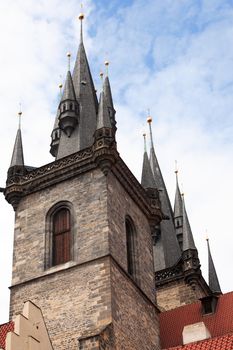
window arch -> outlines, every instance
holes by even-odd
[[[73,209],[73,205],[68,201],[63,201],[55,204],[48,212],[46,216],[45,239],[45,269],[62,264],[75,259],[74,255],[75,247],[74,248],[75,242],[74,232],[76,229],[76,223]]]
[[[65,208],[61,208],[53,214],[52,231],[52,242],[53,246],[52,250],[53,254],[52,259],[52,266],[68,262],[71,258],[71,220],[70,213],[69,209]]]
[[[137,278],[137,262],[138,264],[137,257],[137,234],[132,220],[128,217],[127,216],[125,220],[126,240],[127,260],[127,271],[132,278],[136,280]]]

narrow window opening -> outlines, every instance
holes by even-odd
[[[52,263],[54,266],[60,264],[64,263],[70,260],[71,256],[70,252],[71,244],[71,234],[70,213],[68,209],[66,208],[62,208],[54,214],[53,219],[53,256]]]
[[[127,259],[127,270],[129,274],[132,278],[136,279],[136,262],[137,264],[136,257],[136,231],[132,223],[129,219],[126,219],[125,223],[126,235],[126,239]]]

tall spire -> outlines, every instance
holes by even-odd
[[[183,251],[186,251],[190,249],[194,250],[198,250],[197,249],[195,245],[193,236],[188,218],[185,206],[184,195],[183,197]]]
[[[173,219],[173,213],[171,205],[166,188],[159,165],[155,152],[154,148],[152,132],[151,124],[152,122],[152,117],[148,115],[147,121],[149,125],[151,147],[150,148],[150,163],[156,186],[160,193],[160,198],[162,210],[163,214],[166,215],[167,219],[162,221],[160,225],[161,238],[161,242],[157,242],[159,243],[154,246],[154,252],[155,270],[157,271],[175,265],[181,257],[181,251],[177,239]]]
[[[176,192],[175,196],[174,213],[174,218],[181,217],[182,217],[183,213],[182,214],[183,209],[183,205],[182,198],[179,186],[178,176],[177,161],[176,163],[176,167],[175,171],[176,177]]]
[[[141,184],[145,189],[148,188],[156,188],[156,186],[152,171],[150,165],[146,147],[146,135],[145,133],[143,134],[144,140],[144,152],[143,163],[141,180]]]
[[[80,106],[80,120],[78,136],[78,150],[88,147],[92,145],[94,141],[93,136],[96,129],[96,124],[98,109],[98,103],[95,89],[88,62],[83,42],[82,24],[84,17],[82,12],[79,17],[81,24],[80,33],[81,31],[81,37],[78,51],[74,68],[73,73],[73,81],[75,93]]]
[[[58,159],[59,159],[86,148],[92,146],[94,142],[94,134],[96,130],[98,107],[98,103],[92,78],[83,43],[83,23],[84,15],[82,12],[79,16],[80,24],[80,42],[73,72],[73,74],[70,73],[70,53],[67,54],[68,60],[68,70],[64,89],[59,106],[59,110],[57,114],[53,131],[51,136],[52,138],[50,153]]]
[[[21,110],[18,114],[19,118],[19,124],[16,136],[13,152],[11,160],[10,167],[17,166],[24,166],[23,146],[22,144],[21,125],[21,119],[22,113]]]
[[[177,238],[181,249],[182,251],[182,244],[183,240],[182,236],[183,218],[183,203],[179,186],[178,178],[178,174],[177,163],[176,161],[176,167],[175,171],[176,177],[176,192],[175,196],[174,213],[174,221],[176,232]]]
[[[216,271],[210,249],[209,240],[207,237],[206,242],[207,240],[208,256],[208,268],[209,286],[211,290],[214,294],[220,294],[222,293]]]

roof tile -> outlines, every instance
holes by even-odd
[[[11,321],[10,322],[0,325],[0,347],[1,349],[5,349],[5,342],[7,333],[14,330],[14,323],[15,322]]]

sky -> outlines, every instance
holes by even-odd
[[[146,119],[149,108],[153,121],[152,125],[155,149],[173,206],[175,191],[175,159],[178,163],[180,184],[185,195],[186,207],[202,266],[203,275],[207,279],[207,251],[205,237],[207,232],[215,265],[223,292],[233,291],[233,279],[231,269],[233,262],[232,202],[233,194],[233,50],[233,0],[146,0],[119,1],[86,0],[82,6],[85,14],[84,31],[84,42],[98,95],[101,90],[100,71],[104,71],[104,60],[110,60],[109,73],[116,112],[118,148],[122,157],[140,182],[143,153],[143,132],[148,130]],[[22,129],[25,164],[32,166],[41,166],[54,160],[49,152],[50,138],[59,98],[59,83],[64,81],[67,68],[67,51],[71,52],[71,67],[74,63],[79,41],[79,22],[77,18],[80,11],[80,1],[70,0],[14,0],[8,1],[0,0],[0,126],[0,187],[4,187],[18,125],[19,102],[22,106]],[[0,278],[0,323],[8,321],[9,299],[9,287],[11,283],[12,252],[14,224],[14,211],[0,193]]]

